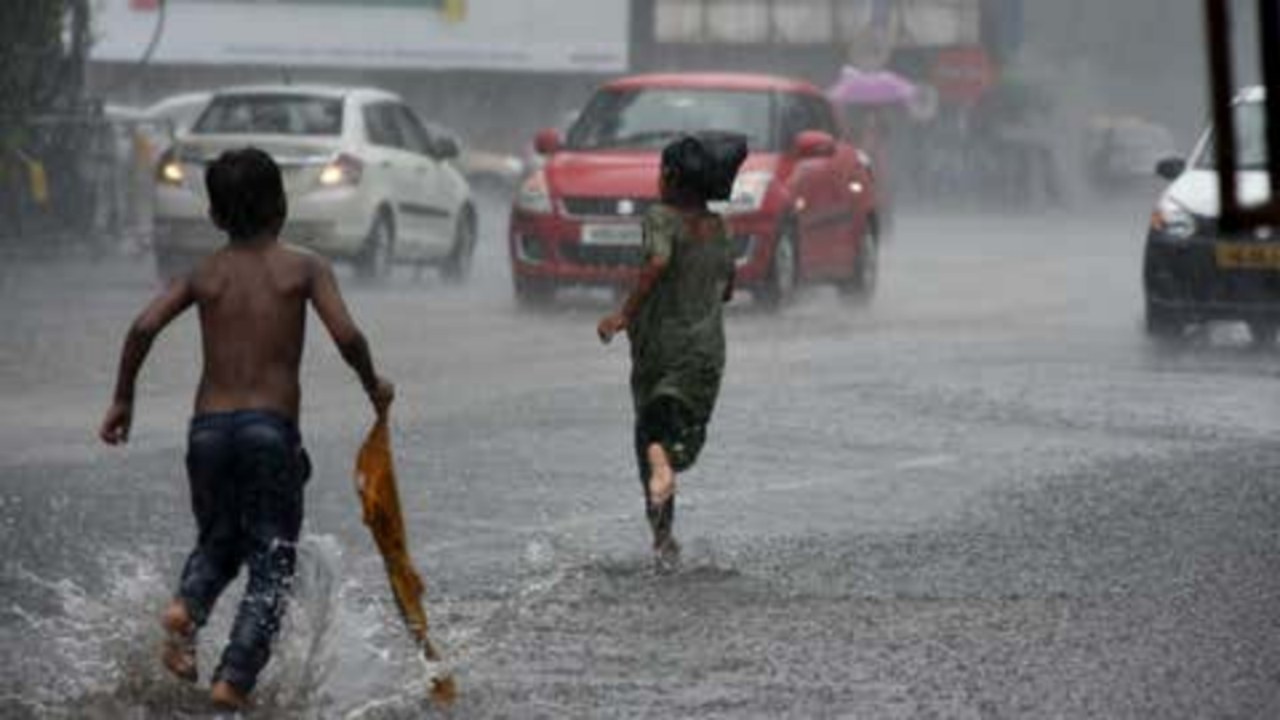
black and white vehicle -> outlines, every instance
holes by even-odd
[[[1160,162],[1156,173],[1172,182],[1160,198],[1151,218],[1144,263],[1145,316],[1147,333],[1158,339],[1175,340],[1183,337],[1187,328],[1196,323],[1221,320],[1246,322],[1257,345],[1273,344],[1280,322],[1280,238],[1270,227],[1257,230],[1244,237],[1221,237],[1218,231],[1219,201],[1214,146],[1215,130],[1211,127],[1202,134],[1189,160],[1171,158]],[[1270,196],[1267,169],[1265,90],[1253,87],[1238,94],[1234,104],[1238,159],[1237,180],[1241,202],[1247,206],[1266,201]]]
[[[334,259],[352,262],[361,276],[385,278],[395,263],[438,267],[447,279],[462,280],[469,275],[477,234],[477,218],[468,184],[451,162],[459,153],[453,140],[433,137],[411,109],[396,95],[377,89],[294,86],[233,88],[216,93],[193,126],[162,156],[157,169],[155,251],[159,272],[166,277],[182,270],[223,242],[208,220],[203,171],[206,164],[224,150],[252,145],[269,152],[282,167],[290,214],[283,238]]]

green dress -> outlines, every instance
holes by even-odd
[[[726,359],[722,299],[736,267],[724,220],[709,212],[684,212],[659,204],[649,211],[644,221],[643,250],[646,264],[657,256],[668,260],[667,266],[629,326],[633,367],[631,381],[634,407],[641,424],[656,404],[675,408],[681,418],[679,432],[687,442],[677,444],[675,465],[690,466],[698,453],[718,395]]]

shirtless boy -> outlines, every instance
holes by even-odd
[[[366,339],[350,317],[329,264],[315,256],[276,239],[286,218],[287,204],[279,168],[265,152],[249,148],[225,152],[205,170],[212,221],[230,240],[188,275],[171,283],[135,320],[124,343],[113,401],[100,428],[101,440],[114,446],[128,441],[133,415],[136,378],[157,335],[193,304],[198,310],[203,346],[203,371],[195,399],[186,463],[198,534],[197,545],[186,562],[175,597],[162,615],[167,636],[162,659],[169,671],[189,682],[197,681],[196,633],[206,622],[217,599],[245,563],[250,575],[227,645],[213,677],[212,700],[222,707],[243,708],[267,660],[282,617],[296,559],[296,544],[302,523],[304,486],[311,470],[298,430],[300,395],[299,369],[303,352],[307,305],[312,305],[348,364],[355,370],[377,413],[385,412],[395,394],[392,384],[376,375]]]

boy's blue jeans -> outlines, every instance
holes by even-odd
[[[191,421],[187,459],[192,505],[198,528],[197,545],[184,566],[178,594],[198,627],[204,625],[218,597],[238,573],[241,565],[248,564],[249,580],[226,648],[213,679],[225,681],[243,693],[250,693],[269,658],[272,640],[278,631],[295,568],[297,543],[303,518],[303,490],[312,469],[295,423],[282,415],[263,411],[239,411],[198,415]]]

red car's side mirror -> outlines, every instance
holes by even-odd
[[[825,132],[813,130],[808,130],[799,133],[795,138],[794,147],[795,154],[802,159],[828,158],[836,155],[836,142],[833,136]]]
[[[541,155],[548,156],[553,154],[560,150],[562,143],[560,134],[558,130],[552,128],[540,131],[535,138],[535,150]]]

